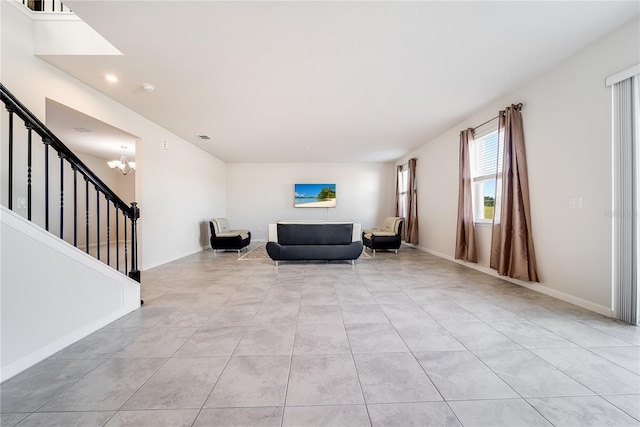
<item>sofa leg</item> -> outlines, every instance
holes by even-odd
[[[375,258],[376,252],[376,250],[374,249],[372,249],[373,254],[373,258]]]
[[[351,260],[351,265],[354,266],[355,266],[355,260]]]

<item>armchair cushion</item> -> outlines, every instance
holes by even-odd
[[[362,233],[369,234],[379,236],[393,236],[401,233],[401,225],[404,219],[400,217],[386,217],[383,222],[382,228],[378,229],[365,229]]]
[[[398,233],[385,231],[375,230],[366,230],[369,232],[365,232],[364,236],[368,238],[370,238],[373,236],[394,236]]]

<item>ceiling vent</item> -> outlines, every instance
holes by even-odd
[[[211,138],[207,135],[198,135],[198,139],[199,138],[202,140],[210,140]]]
[[[83,127],[77,127],[72,129],[76,131],[76,132],[83,133],[87,133],[91,132],[91,130]]]

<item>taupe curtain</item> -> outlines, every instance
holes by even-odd
[[[526,158],[525,153],[522,117],[520,111],[520,105],[512,105],[499,113],[499,132],[504,132],[504,147],[502,175],[496,184],[496,204],[494,212],[490,260],[490,267],[496,269],[500,275],[527,281],[539,282],[536,268],[536,264],[532,233]]]
[[[466,261],[478,263],[477,258],[475,239],[475,230],[473,214],[473,207],[471,187],[470,156],[470,149],[469,145],[473,138],[473,129],[470,128],[460,133],[459,183],[459,192],[456,241],[455,254],[455,259],[460,259]]]
[[[417,159],[413,158],[408,161],[408,181],[407,204],[406,233],[405,238],[406,243],[419,244],[418,208],[417,197],[416,174]]]

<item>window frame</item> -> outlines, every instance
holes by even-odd
[[[398,217],[406,217],[408,206],[409,182],[409,171],[408,164],[402,166],[398,172]]]
[[[499,132],[498,125],[498,119],[496,118],[475,129],[473,140],[470,143],[470,162],[471,166],[470,175],[471,182],[472,204],[474,223],[479,224],[492,224],[495,217],[495,210],[492,218],[484,218],[484,212],[485,208],[484,193],[485,184],[490,181],[494,181],[494,210],[496,207],[496,200],[499,194],[500,190],[498,186],[502,179],[502,164],[504,141],[504,132]],[[480,173],[477,169],[482,168],[486,169],[486,165],[479,166],[483,160],[487,161],[485,152],[479,153],[479,147],[491,138],[495,138],[496,135],[498,137],[494,163],[497,165],[487,173]]]

